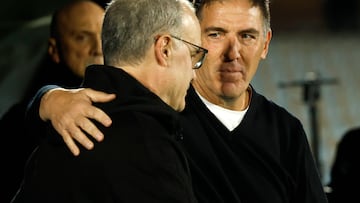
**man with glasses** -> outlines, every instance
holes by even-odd
[[[209,50],[202,68],[196,71],[196,76],[189,89],[186,99],[186,108],[181,114],[182,123],[184,127],[183,134],[183,145],[188,155],[189,162],[195,194],[199,202],[254,203],[323,203],[327,202],[323,189],[302,124],[299,120],[283,108],[273,103],[257,92],[250,83],[257,70],[260,61],[266,58],[272,34],[270,26],[269,0],[203,0],[197,3],[197,16],[200,22],[202,34],[202,46]],[[72,91],[55,90],[47,93],[41,101],[40,115],[43,120],[50,120],[63,137],[64,140],[75,155],[79,155],[79,151],[73,138],[90,150],[95,146],[85,135],[85,131],[98,140],[104,139],[103,135],[89,119],[94,119],[107,126],[114,126],[109,117],[97,108],[90,105],[92,101],[102,101],[111,100],[111,96],[88,89]],[[57,107],[63,105],[72,110],[63,111]],[[37,108],[32,108],[31,115],[38,113]],[[64,103],[77,100],[71,106]],[[104,142],[109,139],[107,135]],[[32,107],[36,107],[37,101]]]
[[[103,104],[99,103],[95,105],[111,116],[115,125],[109,128],[101,128],[108,138],[95,151],[88,151],[79,157],[73,157],[53,129],[48,129],[47,139],[35,150],[27,166],[24,181],[12,203],[23,202],[82,202],[155,202],[175,202],[192,203],[197,202],[194,195],[188,161],[180,141],[183,136],[178,112],[185,108],[185,97],[191,81],[195,76],[195,69],[200,68],[208,50],[194,44],[201,44],[201,35],[200,26],[191,3],[186,0],[115,0],[107,6],[102,31],[102,43],[105,65],[91,65],[86,70],[83,87],[121,95],[111,102]]]

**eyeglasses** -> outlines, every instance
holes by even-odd
[[[199,46],[182,39],[173,35],[170,36],[173,37],[173,38],[181,41],[188,45],[193,46],[191,47],[195,48],[195,52],[190,50],[191,57],[194,64],[193,65],[193,69],[199,69],[202,65],[205,59],[208,52],[208,50]]]

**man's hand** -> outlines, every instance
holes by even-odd
[[[39,112],[41,119],[45,121],[50,120],[55,129],[62,137],[64,141],[72,153],[77,156],[81,153],[74,140],[74,139],[90,151],[94,146],[93,142],[85,135],[83,130],[100,142],[104,139],[104,135],[94,124],[90,119],[94,119],[107,127],[111,125],[112,121],[111,118],[100,109],[92,105],[92,102],[109,102],[115,98],[115,94],[109,94],[102,92],[93,90],[88,88],[72,89],[55,88],[46,93],[41,99]]]

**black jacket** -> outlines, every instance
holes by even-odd
[[[82,150],[81,156],[74,157],[63,143],[60,136],[49,126],[47,138],[35,151],[27,167],[23,185],[14,202],[97,202],[101,203],[114,202],[196,202],[192,190],[191,180],[186,157],[180,144],[182,137],[178,114],[158,97],[121,69],[105,66],[94,66],[87,69],[83,86],[110,93],[115,93],[119,96],[111,103],[95,104],[107,112],[114,122],[108,129],[98,125],[105,135],[105,141],[96,145],[93,151]]]

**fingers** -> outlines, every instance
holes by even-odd
[[[93,149],[94,145],[94,144],[82,131],[76,124],[76,123],[72,121],[66,120],[67,121],[59,122],[52,122],[52,124],[56,130],[62,137],[65,143],[73,154],[77,157],[80,153],[80,151],[75,141],[76,141],[89,150]]]
[[[98,112],[98,109],[94,107],[90,107],[95,111],[99,113],[94,113],[97,115],[88,116],[87,113],[85,117],[80,117],[75,121],[76,123],[76,129],[74,129],[70,132],[75,133],[77,133],[71,136],[81,143],[88,143],[89,145],[85,147],[89,149],[91,147],[89,142],[88,141],[87,137],[84,135],[83,131],[85,132],[95,139],[99,142],[103,140],[104,139],[104,135],[103,134],[90,119],[87,119],[90,117],[96,120],[100,120],[100,119],[96,117],[108,116],[103,112]],[[109,122],[108,126],[109,125],[110,125],[112,121],[110,120],[112,119],[108,118]],[[102,114],[102,116],[97,116],[98,114]],[[78,129],[80,128],[81,130]]]
[[[80,150],[79,149],[72,138],[71,137],[70,135],[66,135],[66,137],[64,134],[63,139],[64,141],[67,146],[70,150],[71,152],[74,156],[78,156],[80,154]],[[86,145],[87,144],[83,145],[86,146]]]
[[[92,102],[108,102],[114,99],[115,99],[116,95],[114,94],[108,94],[104,92],[94,90],[89,88],[86,88],[81,90],[82,91],[89,97]]]
[[[84,116],[95,120],[107,127],[111,125],[112,121],[111,119],[105,112],[98,108],[93,106],[82,104],[79,102],[76,104],[83,105],[79,107],[84,109]],[[108,102],[114,99],[115,99],[116,95],[114,94],[109,94],[99,91],[94,90],[89,88],[86,88],[82,89],[78,89],[79,93],[79,94],[87,96],[87,99],[82,100],[85,101],[83,102],[88,101],[89,103],[94,102]],[[93,135],[94,138],[99,139],[95,134],[103,135],[102,134],[95,126],[96,125],[91,125],[86,122],[84,125],[81,125],[83,130],[84,130],[90,134]]]

